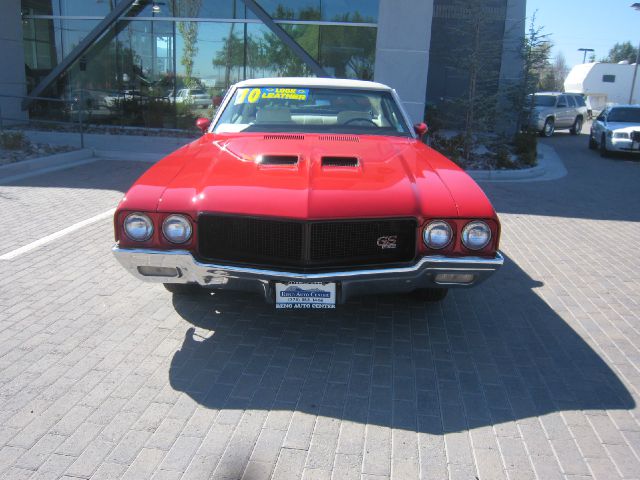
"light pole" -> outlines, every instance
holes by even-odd
[[[640,62],[640,45],[639,45],[637,53],[634,71],[633,77],[631,85],[629,101],[628,103],[631,104],[633,103],[633,99],[635,84],[637,76],[638,69],[638,65]],[[632,3],[631,7],[640,12],[640,3]]]
[[[588,48],[579,48],[578,51],[582,51],[584,52],[583,59],[583,63],[587,62],[586,61],[586,56],[587,52],[594,52],[594,49]]]

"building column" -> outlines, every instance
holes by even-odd
[[[512,111],[512,107],[509,95],[522,79],[523,69],[522,48],[527,20],[526,15],[526,0],[507,0],[500,75],[499,82],[499,106],[497,130],[507,134],[515,133],[514,129],[518,122],[514,122],[513,115],[507,115],[502,112]]]
[[[0,93],[8,95],[26,95],[25,67],[21,10],[21,0],[3,0],[2,11],[0,18],[0,43],[3,47],[3,59],[0,71]],[[27,112],[21,110],[21,98],[12,98],[0,97],[0,114],[3,119],[1,124],[6,125],[21,123],[28,120]],[[9,118],[14,120],[4,120]]]
[[[374,80],[388,85],[397,91],[413,123],[421,122],[424,118],[425,100],[426,93],[433,12],[433,0],[380,0],[377,35]]]

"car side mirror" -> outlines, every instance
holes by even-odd
[[[423,122],[414,125],[414,130],[417,135],[421,138],[428,132],[428,126]]]
[[[201,130],[203,134],[204,134],[209,127],[211,123],[211,120],[207,118],[198,118],[196,121],[196,127]]]

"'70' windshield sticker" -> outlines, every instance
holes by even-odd
[[[301,101],[306,101],[309,94],[309,89],[283,88],[263,87],[261,88],[242,88],[238,90],[235,100],[235,104],[252,103],[256,103],[261,100],[272,99],[279,99]]]

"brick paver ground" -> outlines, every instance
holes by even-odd
[[[586,150],[586,139],[561,134],[549,141],[564,159],[570,175],[559,181],[486,185],[486,190],[501,215],[506,266],[477,289],[455,291],[440,305],[424,305],[405,296],[360,298],[333,312],[277,312],[257,297],[220,293],[192,298],[172,295],[159,286],[138,282],[117,265],[109,250],[112,243],[112,223],[105,219],[0,265],[0,477],[10,479],[206,479],[210,478],[399,479],[608,479],[640,477],[640,419],[637,407],[640,385],[640,162],[605,160]],[[45,235],[110,208],[146,165],[132,162],[100,162],[0,186],[3,237],[0,254],[32,241],[40,225]],[[21,221],[29,233],[20,238]]]

